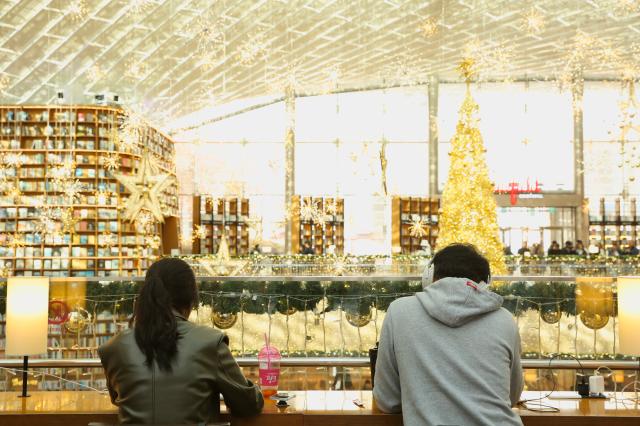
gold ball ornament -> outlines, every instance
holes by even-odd
[[[559,305],[550,306],[542,307],[541,312],[541,317],[544,322],[548,324],[554,324],[558,323],[561,318],[562,313]]]
[[[609,315],[601,315],[596,313],[580,312],[580,318],[581,322],[588,328],[593,330],[597,330],[603,328],[608,324],[609,320]]]
[[[63,324],[66,330],[71,333],[79,333],[83,331],[91,321],[91,314],[83,308],[78,307],[68,313],[67,321]]]
[[[356,314],[346,313],[345,317],[348,323],[353,326],[359,328],[366,326],[371,321],[372,317],[371,312],[366,313],[368,314]]]
[[[211,316],[211,320],[213,325],[217,328],[224,330],[231,328],[237,321],[237,313],[221,313],[216,311],[212,311]]]

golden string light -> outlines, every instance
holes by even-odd
[[[112,233],[108,230],[106,230],[98,236],[98,244],[101,246],[105,247],[110,248],[117,245],[118,243],[118,237],[117,235]]]
[[[252,66],[257,61],[265,58],[268,46],[261,34],[256,34],[251,36],[240,45],[238,54],[240,63],[244,66]]]

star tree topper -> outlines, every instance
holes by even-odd
[[[145,151],[142,156],[140,165],[135,175],[127,175],[119,173],[114,174],[116,179],[131,193],[125,206],[125,219],[134,222],[142,210],[148,210],[158,222],[164,223],[164,216],[162,211],[160,198],[163,192],[173,181],[173,177],[169,174],[159,172],[159,168],[149,152]]]

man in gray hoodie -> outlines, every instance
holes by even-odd
[[[486,283],[490,282],[489,263],[472,245],[452,244],[436,253],[423,277],[424,291],[395,301],[389,307],[382,327],[375,373],[373,394],[378,407],[384,412],[395,413],[402,412],[404,426],[471,425],[522,425],[520,418],[511,408],[517,404],[523,388],[523,380],[520,362],[520,340],[518,330],[512,315],[502,307],[502,297],[490,291]]]

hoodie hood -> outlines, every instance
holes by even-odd
[[[464,278],[447,277],[439,280],[428,286],[422,292],[417,293],[417,297],[427,313],[432,317],[450,327],[458,327],[481,315],[497,310],[502,306],[503,298],[497,294],[490,291],[484,282],[476,283],[471,280]]]

